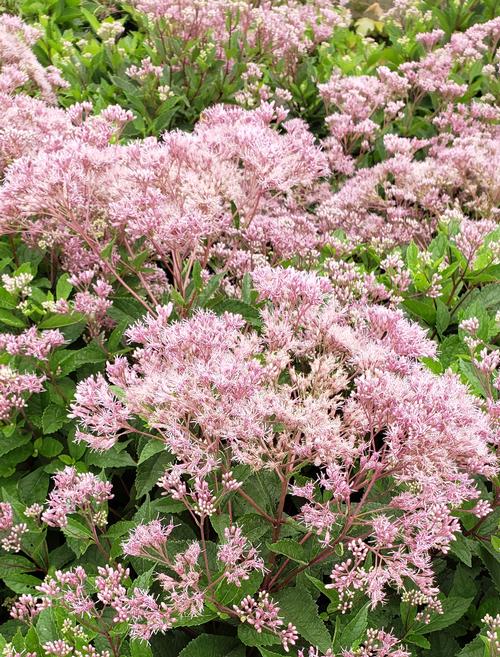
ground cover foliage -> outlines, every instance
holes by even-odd
[[[500,10],[497,0],[404,0],[367,9],[329,1],[135,0],[131,3],[64,0],[3,0],[0,9],[0,588],[0,652],[5,657],[496,657],[500,654],[499,420],[500,250],[499,50]]]

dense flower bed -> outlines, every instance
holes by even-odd
[[[500,244],[499,13],[494,0],[441,3],[434,0],[398,0],[385,14],[378,5],[356,20],[344,2],[304,1],[135,0],[127,2],[13,1],[0,16],[0,277],[0,652],[5,657],[480,657],[500,656],[500,565],[498,448],[500,441]]]

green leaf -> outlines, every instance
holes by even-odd
[[[21,499],[25,504],[30,505],[36,502],[42,502],[46,499],[49,483],[49,476],[45,471],[43,467],[40,467],[35,470],[21,479],[18,483],[18,488]]]
[[[133,467],[135,466],[135,462],[126,450],[127,443],[118,443],[108,450],[104,452],[89,452],[86,454],[85,461],[87,464],[102,468],[110,468]]]
[[[108,342],[108,348],[110,352],[116,351],[119,347],[123,337],[123,335],[130,323],[127,319],[122,319],[114,329],[111,333]]]
[[[132,639],[129,644],[130,648],[130,653],[131,657],[153,657],[153,653],[150,646],[147,642],[137,639]]]
[[[69,274],[65,273],[58,279],[56,286],[56,299],[63,299],[67,300],[69,297],[73,289],[73,285],[68,282]]]
[[[338,642],[339,647],[347,649],[359,647],[367,628],[368,620],[368,612],[369,604],[366,604],[359,610],[352,620],[351,619],[342,630]]]
[[[17,300],[16,297],[8,292],[4,288],[0,287],[0,308],[8,309],[12,310],[16,308],[17,304]]]
[[[241,294],[243,302],[247,304],[251,304],[252,288],[252,280],[250,275],[248,272],[243,275],[241,286],[242,290]]]
[[[149,440],[145,445],[141,451],[138,462],[138,465],[140,465],[153,456],[161,452],[166,451],[166,447],[164,443],[159,440]]]
[[[253,571],[250,575],[248,579],[243,581],[240,587],[224,580],[220,583],[216,589],[215,596],[218,602],[226,607],[231,607],[240,603],[243,598],[248,595],[253,596],[259,589],[263,580],[263,576],[261,572],[257,571]]]
[[[459,563],[454,573],[452,586],[448,594],[449,597],[455,597],[470,598],[474,597],[478,591],[478,584],[474,575],[474,569],[467,567],[461,563]]]
[[[461,355],[465,355],[466,353],[463,342],[458,335],[450,335],[445,338],[438,347],[438,351],[439,359],[444,368],[448,367]]]
[[[416,645],[425,649],[429,649],[431,646],[430,642],[426,638],[420,635],[412,633],[404,637],[404,642],[410,643]]]
[[[203,291],[199,295],[196,301],[196,305],[200,307],[204,307],[218,289],[223,278],[223,274],[216,274],[211,277],[208,282]]]
[[[202,634],[190,642],[179,654],[179,657],[227,657],[228,653],[238,647],[238,640],[233,637],[212,635],[206,634]]]
[[[489,573],[496,588],[500,593],[500,556],[494,547],[486,543],[480,545],[479,553],[481,558]]]
[[[272,551],[285,556],[290,559],[299,563],[304,564],[308,563],[306,552],[303,546],[295,540],[289,538],[285,538],[273,543],[269,544],[268,548]]]
[[[92,534],[87,526],[77,518],[73,517],[68,517],[68,523],[62,530],[68,545],[77,557],[81,557],[87,550],[93,542]]]
[[[413,315],[417,318],[421,319],[430,326],[434,326],[436,319],[436,311],[433,302],[429,297],[424,299],[408,299],[404,301],[403,306]]]
[[[261,326],[262,322],[258,309],[244,302],[237,299],[226,299],[213,306],[213,311],[218,314],[222,314],[227,312],[240,315],[250,324],[257,327]]]
[[[312,576],[305,572],[304,575],[324,596],[328,598],[335,608],[335,610],[338,606],[339,600],[339,593],[335,589],[331,589],[327,588],[324,582]]]
[[[57,431],[70,420],[67,416],[67,409],[58,405],[51,404],[43,411],[42,422],[42,427],[44,434],[50,434]]]
[[[253,627],[245,623],[238,626],[238,637],[243,644],[250,647],[275,645],[282,643],[277,635],[265,630],[261,632],[257,632]]]
[[[230,516],[226,513],[220,513],[222,514],[212,515],[210,521],[212,526],[216,532],[219,540],[224,542],[224,536],[225,530],[229,528],[231,524]]]
[[[307,589],[300,587],[292,587],[279,592],[273,596],[280,607],[280,614],[283,616],[286,623],[290,622],[295,625],[300,635],[313,646],[317,646],[321,651],[326,652],[331,646],[331,638],[325,624],[319,616],[317,606]]]
[[[462,314],[467,315],[467,309],[473,304],[484,310],[494,313],[498,310],[500,310],[500,286],[496,283],[492,283],[484,286],[480,289],[473,290],[471,294],[466,298],[462,304]]]
[[[0,562],[0,577],[3,578],[16,573],[18,574],[31,572],[36,570],[37,568],[32,562],[25,557],[18,555],[6,553],[2,555]]]
[[[484,657],[485,654],[488,655],[490,651],[485,650],[485,646],[480,636],[477,636],[474,640],[467,644],[455,657]]]
[[[471,546],[474,542],[461,534],[457,534],[455,539],[450,544],[450,552],[456,556],[465,564],[471,568],[472,562],[472,551]]]
[[[479,378],[476,370],[473,364],[462,360],[459,363],[459,368],[461,373],[465,379],[466,382],[471,388],[477,396],[487,396],[487,392],[483,383]]]
[[[4,456],[10,452],[22,446],[31,441],[31,437],[29,433],[25,432],[18,432],[14,438],[12,435],[6,436],[0,434],[0,457]]]
[[[95,343],[91,343],[84,348],[76,350],[68,350],[57,354],[57,359],[50,363],[53,366],[57,365],[60,376],[66,376],[84,365],[91,364],[99,364],[105,362],[107,358],[103,350]]]
[[[440,630],[441,630],[453,624],[461,618],[467,611],[474,598],[470,597],[466,598],[455,596],[451,596],[443,601],[443,613],[435,616],[427,625],[423,624],[415,630],[420,634],[426,634]]]
[[[450,313],[447,307],[440,299],[436,299],[436,307],[437,305],[436,314],[436,328],[440,336],[442,336],[444,332],[448,328],[450,321]]]
[[[167,466],[172,461],[172,455],[165,451],[164,451],[157,456],[154,456],[141,463],[137,469],[137,473],[135,483],[137,499],[141,497],[150,491],[164,472]]]
[[[79,10],[81,13],[87,20],[89,24],[96,33],[98,31],[100,27],[100,23],[98,19],[89,11],[83,7],[80,7]],[[133,655],[132,653],[132,657],[136,657]]]
[[[40,329],[51,329],[64,327],[80,323],[85,321],[85,317],[80,313],[74,312],[70,314],[55,314],[45,319],[38,325]]]
[[[42,650],[36,629],[32,626],[25,635],[24,640],[26,650],[27,650],[36,654],[41,654]]]
[[[39,615],[36,624],[37,633],[40,643],[44,643],[58,639],[57,627],[54,616],[54,611],[50,608],[43,610]]]
[[[59,441],[53,438],[49,437],[45,437],[42,441],[42,443],[38,450],[41,455],[47,458],[53,458],[58,455],[62,452],[64,448],[63,444]]]
[[[41,580],[29,574],[17,573],[4,577],[4,584],[17,594],[29,594],[34,592],[33,590],[35,586],[39,586],[41,584]]]
[[[63,532],[67,537],[81,539],[92,539],[92,534],[88,526],[81,520],[77,518],[73,517],[68,517],[67,525],[62,529]]]
[[[0,322],[8,326],[18,328],[26,328],[26,321],[13,313],[0,307]]]

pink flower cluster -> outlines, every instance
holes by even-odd
[[[26,404],[26,397],[29,394],[42,392],[45,375],[18,371],[14,366],[5,364],[0,366],[0,420],[7,420],[14,409],[23,409]],[[60,331],[52,330],[39,332],[35,326],[18,335],[7,333],[0,333],[0,350],[12,356],[29,356],[42,363],[47,361],[51,351],[64,344],[64,337]]]
[[[22,373],[7,365],[0,365],[0,420],[7,421],[13,409],[22,409],[26,406],[26,401],[25,397],[29,394],[40,393],[43,389],[44,376],[28,373]]]
[[[250,596],[246,596],[239,605],[235,605],[234,608],[241,621],[250,624],[259,634],[264,630],[268,630],[279,635],[283,646],[287,653],[290,645],[294,646],[298,638],[296,627],[290,623],[284,627],[284,620],[280,617],[280,609],[276,602],[270,598],[269,593],[261,591],[256,599]]]
[[[473,474],[493,475],[496,461],[488,449],[495,436],[488,417],[453,373],[437,376],[417,362],[420,357],[435,355],[435,346],[420,327],[406,320],[401,312],[375,305],[338,303],[327,278],[297,270],[265,267],[254,272],[254,286],[269,304],[261,313],[263,325],[261,333],[243,330],[244,322],[238,315],[198,312],[191,319],[168,324],[168,310],[158,317],[147,317],[128,331],[129,339],[138,344],[131,364],[121,357],[107,367],[110,383],[121,388],[123,396],[116,409],[106,403],[101,408],[87,381],[79,384],[72,411],[92,447],[106,449],[119,437],[99,420],[111,411],[108,426],[119,425],[126,434],[122,416],[141,418],[177,459],[159,483],[170,496],[183,501],[194,516],[202,519],[215,513],[226,502],[223,478],[234,464],[246,464],[254,470],[271,469],[291,485],[290,494],[306,501],[298,505],[297,521],[318,538],[328,553],[339,541],[348,544],[355,557],[336,567],[331,583],[341,594],[344,609],[348,608],[356,591],[365,591],[374,605],[384,600],[387,585],[404,591],[404,581],[412,580],[429,606],[437,603],[430,558],[431,550],[447,551],[459,526],[451,511],[464,501],[479,498]],[[238,553],[259,570],[258,556],[247,549],[236,529],[227,535],[228,567],[241,575]],[[292,473],[311,463],[319,470],[318,480],[302,487],[294,484]],[[386,481],[384,512],[365,510],[380,481]],[[352,541],[360,527],[367,538],[360,542]],[[107,382],[100,378],[101,398],[106,399]],[[370,552],[374,564],[368,571],[362,567]],[[362,497],[360,502],[350,502],[353,492]]]
[[[264,54],[274,62],[284,62],[289,70],[296,64],[300,56],[331,36],[336,27],[346,24],[349,14],[343,7],[344,3],[334,3],[323,0],[308,0],[302,3],[295,0],[285,3],[274,0],[267,0],[256,5],[248,0],[184,0],[174,3],[164,0],[134,0],[133,4],[148,16],[164,39],[177,38],[184,43],[197,42],[207,47],[214,47],[218,57],[228,64],[226,50],[231,41],[236,40],[239,49],[251,49],[258,54]]]
[[[497,219],[500,182],[498,175],[500,157],[498,133],[498,108],[492,95],[465,103],[460,101],[468,86],[455,82],[456,74],[462,72],[466,78],[470,66],[493,57],[500,34],[500,19],[496,19],[474,26],[464,33],[454,34],[448,44],[428,53],[420,60],[404,63],[394,72],[383,66],[378,68],[375,76],[344,76],[335,71],[329,82],[320,86],[320,91],[330,115],[326,118],[331,134],[324,142],[333,171],[348,177],[338,190],[321,204],[317,214],[329,230],[342,228],[354,242],[368,241],[380,248],[417,239],[428,240],[443,212],[457,207],[473,218]],[[405,135],[409,122],[425,95],[433,93],[435,110],[426,119],[435,128],[435,135],[424,139]],[[382,136],[387,155],[383,161],[370,167],[364,166],[370,151]]]
[[[69,85],[62,77],[59,70],[52,66],[45,69],[38,61],[31,48],[41,35],[39,30],[23,22],[19,17],[5,13],[0,16],[0,61],[2,65],[0,69],[0,93],[10,93],[30,80],[38,87],[44,100],[53,104],[57,103],[54,91],[57,87],[64,87]]]
[[[43,610],[52,606],[60,606],[78,619],[89,615],[101,623],[104,611],[112,612],[112,623],[127,621],[131,623],[132,636],[148,639],[153,633],[170,629],[172,622],[170,611],[159,605],[152,596],[136,588],[129,594],[126,587],[129,577],[129,571],[119,564],[116,568],[110,566],[98,567],[98,574],[92,584],[84,568],[80,566],[64,572],[56,571],[53,577],[48,577],[38,588],[39,596],[25,594],[20,596],[11,610],[12,617],[19,620],[28,621],[34,618]],[[106,625],[105,630],[111,629]]]
[[[5,333],[0,333],[0,350],[4,350],[11,355],[19,355],[30,356],[40,361],[46,361],[51,351],[64,344],[64,337],[59,330],[50,330],[39,332],[35,326],[18,335]]]
[[[173,614],[197,616],[202,613],[205,600],[211,591],[202,582],[203,571],[198,565],[202,549],[198,542],[191,543],[185,551],[177,552],[174,558],[170,557],[167,540],[175,528],[174,523],[164,526],[158,519],[149,523],[137,526],[123,544],[124,554],[146,558],[167,566],[174,576],[160,572],[157,578],[167,595],[163,603],[171,608]],[[264,564],[256,549],[250,545],[238,526],[233,526],[225,529],[225,538],[218,548],[217,557],[223,566],[221,578],[239,587],[256,570],[264,571]]]
[[[330,81],[319,87],[329,114],[327,121],[331,134],[319,148],[303,120],[287,118],[286,112],[269,102],[250,112],[234,106],[214,106],[203,113],[193,132],[168,132],[159,140],[151,138],[122,145],[115,143],[124,125],[134,117],[114,105],[92,117],[90,103],[76,104],[64,112],[21,94],[0,93],[0,107],[7,119],[0,129],[0,164],[7,168],[0,192],[0,227],[3,232],[21,233],[29,243],[59,256],[77,288],[73,308],[88,316],[91,336],[112,325],[107,313],[111,304],[112,285],[119,285],[151,312],[171,285],[184,297],[195,260],[200,262],[205,283],[213,271],[228,272],[236,278],[265,264],[293,258],[299,266],[309,267],[325,245],[337,250],[368,241],[381,250],[415,239],[425,243],[443,217],[455,212],[465,223],[481,221],[496,223],[499,192],[498,108],[485,97],[465,103],[447,92],[456,71],[467,73],[472,63],[490,57],[500,29],[497,19],[477,26],[415,62],[393,71],[380,66],[374,76],[344,76],[335,71]],[[440,100],[428,118],[436,134],[424,139],[406,135],[408,122],[430,89]],[[182,4],[139,2],[138,8],[174,31]],[[223,8],[211,3],[197,7],[189,0],[188,15],[201,22]],[[386,155],[373,166],[364,166],[376,143],[383,140]],[[353,271],[341,271],[332,258],[332,280],[352,280]],[[255,6],[248,4],[249,11],[284,12],[284,5]],[[123,270],[137,277],[139,290],[129,287]],[[347,234],[347,245],[332,233],[340,228]],[[226,292],[237,293],[232,280],[224,281]],[[371,297],[378,298],[373,281],[366,280]],[[140,267],[134,266],[134,258],[145,248]],[[287,3],[286,12],[291,21],[294,12]],[[333,191],[325,181],[333,175]],[[184,14],[182,29],[190,29]],[[310,12],[312,4],[297,5]],[[144,70],[156,70],[146,61]],[[463,52],[457,43],[466,40]]]
[[[7,552],[19,552],[21,549],[21,536],[28,531],[26,523],[15,523],[13,509],[10,503],[4,502],[0,502],[0,547]]]
[[[410,653],[402,648],[398,639],[391,634],[382,630],[372,629],[368,629],[366,639],[362,646],[354,651],[346,649],[341,652],[342,657],[410,657]],[[333,651],[329,650],[322,655],[317,649],[310,647],[308,651],[299,650],[298,657],[335,657]]]
[[[79,473],[72,467],[67,467],[53,477],[54,487],[48,497],[48,507],[42,514],[42,520],[49,525],[55,527],[65,527],[68,522],[68,515],[78,512],[92,523],[102,504],[113,497],[111,483],[102,481],[92,473]]]
[[[92,314],[100,324],[109,305],[109,278],[125,284],[118,271],[125,257],[119,255],[118,246],[132,258],[145,239],[148,257],[137,277],[151,309],[168,286],[165,269],[179,292],[184,294],[191,268],[182,268],[183,258],[217,269],[224,266],[241,275],[271,255],[272,259],[316,253],[322,238],[310,207],[317,184],[328,172],[326,159],[303,122],[297,119],[282,122],[286,115],[268,103],[254,111],[218,106],[206,111],[192,134],[176,132],[166,134],[161,142],[151,139],[120,146],[107,144],[115,128],[100,115],[73,127],[69,115],[77,117],[76,106],[57,119],[67,121],[66,140],[58,137],[34,152],[31,141],[8,169],[0,194],[0,223],[3,231],[22,232],[31,245],[62,253],[62,262],[79,288],[74,308]],[[116,244],[106,259],[101,256],[104,244]]]

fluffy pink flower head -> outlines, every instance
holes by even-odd
[[[171,521],[166,527],[158,519],[151,522],[136,527],[122,546],[124,553],[133,556],[139,556],[147,558],[156,558],[155,557],[165,558],[165,545],[168,538],[172,532],[175,526]]]
[[[15,523],[13,509],[10,503],[0,502],[0,547],[7,552],[19,552],[21,549],[21,536],[28,531],[27,525],[24,523]]]
[[[238,526],[232,526],[224,530],[224,541],[219,547],[217,553],[217,557],[224,565],[224,570],[227,581],[232,583],[239,587],[243,581],[249,579],[250,574],[255,571],[259,571],[264,572],[264,561],[258,554],[257,550],[250,545]]]
[[[42,520],[52,527],[65,527],[67,523],[67,516],[74,513],[92,514],[96,512],[101,505],[113,497],[111,483],[103,481],[91,473],[79,473],[72,467],[67,467],[53,477],[54,487],[48,498],[48,509],[42,513]]]
[[[26,396],[30,394],[42,392],[43,388],[43,383],[46,376],[19,372],[8,365],[0,365],[0,420],[5,421],[10,417],[11,412],[15,409],[22,409],[26,404]]]
[[[51,351],[56,348],[64,344],[64,335],[58,330],[51,330],[38,332],[35,326],[24,331],[19,335],[4,333],[0,333],[0,350],[4,350],[11,355],[21,355],[30,356],[41,361],[46,361]]]

